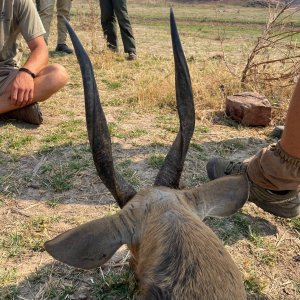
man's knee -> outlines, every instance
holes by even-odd
[[[48,67],[50,68],[49,70],[50,74],[49,75],[53,78],[55,83],[61,88],[68,82],[69,76],[66,69],[61,65],[59,64],[53,64]]]
[[[62,65],[58,64],[53,64],[46,66],[38,75],[38,80],[37,84],[38,84],[41,90],[42,95],[44,90],[48,96],[46,98],[52,94],[53,93],[61,89],[67,82],[69,78],[68,74],[66,70]],[[44,98],[44,96],[41,97]]]

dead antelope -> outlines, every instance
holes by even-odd
[[[228,216],[236,212],[247,200],[248,183],[245,177],[225,177],[189,190],[178,190],[179,182],[185,158],[194,129],[195,117],[190,75],[177,30],[172,10],[170,18],[172,40],[175,63],[176,98],[180,122],[180,129],[153,186],[138,192],[121,177],[114,168],[111,149],[111,142],[105,116],[101,106],[91,63],[86,52],[71,27],[67,24],[80,66],[83,78],[88,136],[96,168],[101,179],[112,194],[122,209],[115,215],[91,221],[68,231],[45,243],[45,249],[55,258],[69,265],[85,269],[97,268],[108,261],[121,245],[127,244],[132,253],[132,265],[139,283],[139,299],[218,300],[244,300],[246,296],[242,278],[237,267],[219,239],[201,220],[207,216]]]

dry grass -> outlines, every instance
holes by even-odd
[[[0,299],[132,299],[135,292],[135,284],[126,262],[126,251],[102,268],[91,271],[76,270],[56,262],[44,252],[42,246],[44,241],[78,224],[113,213],[117,210],[112,198],[96,174],[86,136],[81,77],[75,56],[61,56],[51,52],[51,61],[63,64],[70,74],[70,82],[65,88],[41,105],[45,121],[43,125],[37,128],[17,122],[0,123]],[[94,66],[97,80],[112,136],[115,162],[122,174],[138,188],[151,184],[161,162],[176,134],[178,123],[174,103],[174,74],[168,23],[169,2],[158,1],[128,2],[137,42],[139,59],[134,62],[127,62],[122,53],[114,54],[106,51],[98,20],[98,1],[82,1],[74,0],[73,5],[72,24],[90,53]],[[205,165],[209,157],[217,155],[238,159],[243,159],[253,155],[259,148],[275,141],[268,136],[273,128],[245,128],[231,121],[223,115],[224,95],[219,86],[224,86],[225,93],[232,93],[242,90],[239,81],[228,72],[219,55],[221,51],[218,34],[225,30],[228,55],[237,70],[242,68],[243,57],[251,40],[255,39],[263,17],[263,10],[247,9],[221,5],[173,4],[192,79],[197,113],[196,129],[187,159],[181,185],[194,186],[207,181]],[[215,230],[242,271],[249,294],[273,300],[299,300],[300,290],[299,257],[300,251],[300,218],[285,220],[271,216],[251,204],[247,204],[239,213],[229,219],[208,219],[208,224]],[[267,87],[259,84],[254,84],[248,87],[269,96],[274,106],[273,123],[282,122],[292,88]],[[50,40],[50,50],[55,49],[56,31],[54,25]],[[239,15],[243,18],[253,19],[255,24],[240,24]],[[201,19],[206,16],[210,19],[217,16],[216,22],[210,23]],[[229,24],[220,22],[220,18],[233,20]]]
[[[224,97],[219,87],[224,87],[226,93],[231,94],[241,91],[240,77],[235,77],[232,72],[240,76],[253,42],[262,30],[266,15],[266,11],[262,9],[254,9],[231,6],[218,8],[211,5],[188,5],[176,4],[176,15],[180,31],[184,37],[183,42],[192,77],[195,100],[201,107],[217,110],[222,109]],[[170,3],[160,1],[160,5],[146,0],[144,4],[134,3],[128,7],[133,20],[139,56],[142,60],[124,67],[123,56],[117,58],[109,53],[93,58],[97,73],[103,75],[108,82],[121,84],[122,90],[130,91],[130,95],[126,94],[120,99],[134,104],[138,104],[143,107],[159,107],[174,106],[173,62],[170,56],[171,46],[169,35],[168,12]],[[100,28],[95,26],[95,6],[93,1],[88,1],[89,4],[81,4],[80,12],[88,12],[78,21],[73,18],[75,27],[92,53],[102,53],[104,43],[103,39],[99,41],[97,37],[101,36]],[[282,89],[283,82],[272,85],[255,81],[249,83],[244,89],[259,91],[267,96],[273,105],[286,107],[293,87]],[[249,21],[254,18],[254,25],[241,25],[245,20],[246,14]],[[223,55],[220,39],[222,39],[225,52]],[[227,67],[222,58],[225,53],[227,63]],[[281,66],[277,66],[279,72]]]

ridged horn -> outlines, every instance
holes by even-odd
[[[188,149],[194,131],[195,123],[195,113],[192,89],[189,71],[184,54],[177,29],[176,23],[172,8],[170,9],[170,21],[173,50],[175,66],[175,76],[176,98],[177,108],[180,121],[180,128],[175,140],[172,145],[156,178],[154,185],[159,186],[166,186],[172,188],[178,188],[181,174]]]
[[[121,208],[136,194],[135,188],[128,183],[124,179],[114,168],[111,146],[111,140],[104,112],[102,108],[91,62],[85,50],[76,34],[67,20],[65,19],[66,26],[73,44],[78,61],[80,66],[84,89],[85,106],[86,116],[86,121],[89,141],[92,152],[93,158],[98,174],[105,185],[109,190]]]

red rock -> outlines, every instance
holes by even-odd
[[[271,119],[271,107],[270,103],[266,97],[254,92],[246,92],[226,97],[226,112],[228,116],[244,125],[251,126],[266,126],[270,123]]]

